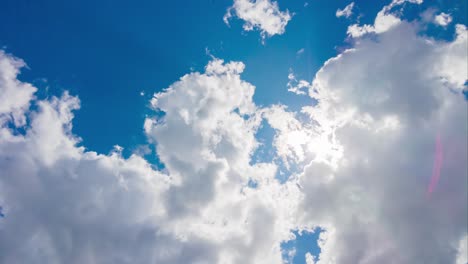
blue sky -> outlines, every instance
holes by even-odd
[[[287,75],[291,68],[303,79],[311,80],[316,72],[327,59],[336,55],[340,49],[347,47],[346,32],[349,21],[336,18],[335,11],[347,5],[350,1],[291,1],[282,5],[294,14],[284,35],[272,37],[262,44],[257,32],[242,32],[240,20],[232,21],[229,29],[221,18],[231,1],[214,0],[198,2],[191,1],[184,3],[161,1],[139,1],[133,4],[126,1],[82,1],[71,3],[50,0],[46,1],[6,1],[0,11],[1,33],[0,46],[28,62],[29,69],[22,72],[22,77],[40,87],[41,96],[60,94],[64,89],[80,96],[83,108],[75,115],[74,132],[83,138],[84,145],[99,152],[109,152],[116,143],[129,150],[145,141],[141,125],[148,112],[147,102],[153,93],[160,91],[190,71],[200,71],[210,59],[207,53],[225,60],[243,61],[247,66],[242,77],[256,86],[255,103],[263,105],[282,103],[294,109],[301,105],[310,104],[313,100],[296,96],[286,91]],[[432,6],[451,11],[454,18],[459,21],[466,21],[466,2],[451,1],[427,1],[421,9]],[[372,23],[375,14],[389,1],[363,1],[358,3],[362,23]],[[303,48],[305,53],[296,55]]]
[[[195,72],[210,74],[204,67],[218,58],[226,62],[237,61],[245,65],[240,79],[255,86],[252,101],[257,107],[255,113],[266,113],[259,129],[246,128],[245,140],[252,136],[263,145],[252,148],[253,158],[245,170],[236,169],[229,176],[255,171],[250,167],[261,163],[277,166],[278,171],[274,172],[282,187],[271,187],[258,176],[248,176],[246,182],[260,192],[264,183],[276,191],[292,184],[303,201],[283,206],[299,206],[295,215],[302,215],[290,226],[298,240],[284,240],[280,245],[283,253],[294,248],[297,255],[292,259],[294,264],[305,263],[305,255],[308,251],[318,258],[320,251],[317,242],[319,232],[298,234],[300,229],[323,228],[331,226],[337,230],[336,248],[347,247],[346,240],[365,232],[369,241],[394,228],[391,224],[382,228],[376,224],[376,233],[339,229],[346,225],[364,226],[365,221],[338,216],[322,218],[319,209],[324,205],[323,214],[334,214],[327,209],[340,204],[348,209],[355,199],[374,197],[362,214],[378,220],[383,214],[374,215],[368,212],[392,210],[401,207],[380,203],[380,193],[353,194],[359,188],[376,184],[369,175],[385,168],[383,163],[375,162],[379,167],[367,173],[361,166],[369,159],[365,157],[348,167],[341,164],[342,156],[327,155],[337,149],[346,153],[355,146],[348,134],[358,142],[364,132],[334,130],[341,122],[327,128],[319,117],[308,115],[307,107],[312,107],[325,98],[288,93],[288,74],[294,74],[295,79],[307,82],[306,90],[311,94],[319,86],[343,90],[343,100],[331,105],[340,110],[341,106],[363,112],[362,123],[383,120],[381,126],[429,117],[424,113],[441,111],[424,107],[445,105],[436,103],[442,95],[429,98],[419,92],[421,107],[414,105],[411,87],[420,87],[416,80],[402,81],[404,90],[390,94],[388,98],[397,98],[376,107],[362,102],[359,88],[373,90],[367,87],[381,86],[390,91],[397,91],[398,79],[405,80],[408,71],[419,70],[427,60],[442,67],[440,76],[432,73],[432,78],[420,77],[417,81],[444,80],[444,85],[434,83],[434,87],[450,86],[450,90],[466,92],[466,83],[460,84],[460,66],[465,58],[458,53],[446,55],[447,63],[439,56],[449,44],[462,42],[463,33],[456,25],[467,26],[467,1],[428,1],[407,0],[404,4],[398,3],[388,12],[405,22],[379,32],[375,19],[378,12],[398,1],[355,1],[350,17],[337,17],[336,10],[345,8],[351,1],[328,1],[322,0],[278,1],[279,10],[291,15],[284,32],[263,38],[259,28],[249,31],[242,27],[245,21],[237,14],[230,18],[228,25],[222,20],[233,0],[173,1],[57,1],[6,0],[0,6],[0,49],[26,63],[17,79],[37,87],[36,98],[30,98],[32,107],[24,113],[28,121],[27,127],[0,122],[2,128],[20,131],[33,131],[34,108],[67,91],[80,99],[80,109],[75,112],[70,133],[65,133],[72,144],[112,157],[115,145],[123,146],[122,164],[127,163],[133,153],[144,156],[145,161],[160,169],[168,162],[168,170],[160,170],[176,178],[190,170],[209,171],[213,168],[203,163],[177,170],[185,154],[177,154],[178,146],[164,142],[165,130],[155,122],[150,130],[144,130],[145,120],[162,120],[151,107],[152,103],[169,114],[166,123],[170,126],[172,104],[185,101],[164,91],[169,87],[178,91],[175,84],[184,75]],[[314,167],[324,161],[336,175],[356,174],[356,183],[344,180],[316,190],[318,184],[305,180],[307,175],[328,175],[328,169]],[[408,136],[397,142],[416,144],[413,149],[408,146],[409,160],[419,164],[418,152],[432,151],[432,137],[419,141]],[[350,65],[356,65],[356,73],[349,65],[323,67],[326,61],[354,48],[358,50],[355,61],[351,54]],[[393,72],[389,78],[387,73],[400,67],[399,50],[403,50],[408,42],[408,54],[419,61],[406,72]],[[380,51],[396,50],[395,55],[376,62],[371,59],[376,43],[381,43]],[[356,36],[349,32],[352,24],[374,26],[375,31]],[[455,124],[434,121],[438,129],[448,135],[456,134]],[[357,151],[358,160],[367,151],[387,155],[383,146]],[[437,24],[436,15],[446,13],[451,17],[447,25]],[[444,218],[430,223],[441,225],[441,231],[455,224]],[[369,259],[376,256],[344,254],[336,258]],[[390,159],[403,171],[413,169],[406,163]],[[180,152],[197,153],[194,162],[206,152],[180,148]],[[432,170],[432,164],[415,169],[414,175]],[[8,206],[0,206],[0,215],[10,219]],[[464,165],[456,163],[450,173],[454,175],[462,171]],[[355,79],[341,82],[341,74],[359,76]],[[162,103],[153,101],[154,93],[162,93]],[[161,194],[166,200],[177,199],[177,194]],[[360,73],[361,65],[372,65],[365,69],[370,77]],[[187,140],[200,140],[203,136],[186,135]],[[448,114],[447,120],[460,120],[460,116]],[[239,76],[237,72],[224,68],[220,71]],[[228,159],[229,168],[237,168],[237,163]],[[419,56],[411,47],[418,49],[428,51]],[[278,197],[297,197],[279,191]],[[466,216],[466,210],[458,208],[461,219]],[[372,72],[373,64],[386,70]],[[174,212],[185,207],[175,202]],[[441,179],[442,183],[453,187],[455,183]],[[82,139],[74,142],[68,134],[72,134]],[[189,182],[198,188],[206,182]],[[284,110],[275,109],[272,105],[285,105]],[[54,171],[50,164],[40,171]],[[254,113],[247,112],[248,120],[254,120]],[[337,186],[342,185],[351,188],[343,192]],[[417,204],[413,206],[426,210],[429,206]],[[466,193],[466,188],[458,190],[461,197]],[[195,111],[189,104],[183,111]],[[153,151],[149,153],[140,151],[147,147]],[[340,206],[335,212],[346,214]],[[467,231],[460,227],[452,233]],[[250,149],[250,141],[245,141],[246,149]],[[0,205],[9,199],[0,197]],[[190,86],[181,80],[180,87]],[[354,199],[346,200],[348,192]],[[170,226],[170,236],[176,227]],[[161,153],[154,151],[162,145]],[[422,42],[435,44],[426,47]],[[383,141],[375,135],[375,142]],[[396,95],[406,94],[407,99]],[[12,109],[8,116],[15,116]],[[415,125],[414,129],[426,129]],[[331,255],[326,251],[324,259]],[[334,142],[333,137],[342,138]]]

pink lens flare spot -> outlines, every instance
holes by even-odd
[[[427,191],[429,196],[434,192],[438,184],[440,177],[440,173],[442,165],[443,157],[443,150],[440,135],[437,135],[436,140],[436,145],[434,161],[432,175],[430,183]]]

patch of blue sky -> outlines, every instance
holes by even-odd
[[[286,241],[281,244],[282,254],[283,260],[288,264],[306,264],[306,253],[310,253],[317,260],[319,256],[321,251],[318,242],[319,236],[322,231],[319,227],[312,231],[294,231],[293,233],[295,237],[293,240]]]
[[[251,158],[251,164],[260,163],[269,163],[275,160],[275,152],[272,147],[275,133],[275,130],[270,126],[266,120],[262,120],[260,127],[257,131],[255,136],[259,143],[258,147],[253,154]]]
[[[270,163],[274,162],[278,167],[278,169],[276,173],[276,177],[279,181],[284,183],[287,179],[282,172],[285,170],[284,163],[279,159],[275,153],[275,150],[273,146],[273,142],[275,133],[275,130],[270,126],[266,120],[263,120],[255,136],[259,143],[258,147],[253,154],[251,158],[251,164],[262,163]],[[257,184],[255,182],[249,183],[249,187],[256,188]]]
[[[258,183],[255,181],[251,179],[250,178],[247,184],[247,187],[254,189],[256,189],[258,187]]]

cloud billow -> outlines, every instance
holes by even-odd
[[[263,40],[267,37],[270,37],[276,35],[282,35],[285,31],[286,26],[291,19],[291,15],[288,10],[284,11],[280,10],[277,2],[268,0],[234,0],[233,4],[227,11],[227,12],[223,18],[225,23],[229,25],[229,19],[235,16],[244,21],[243,29],[246,31],[259,30]]]

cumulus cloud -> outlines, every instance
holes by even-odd
[[[224,19],[225,23],[229,25],[229,19],[235,16],[244,21],[243,29],[247,31],[259,30],[263,39],[276,35],[284,34],[286,26],[290,20],[291,16],[288,10],[284,11],[280,10],[277,2],[269,0],[234,0],[233,6],[229,7],[223,19]]]
[[[348,18],[353,14],[353,10],[355,3],[353,2],[352,2],[346,6],[346,7],[342,9],[338,9],[336,12],[336,17],[344,17]]]
[[[350,37],[357,38],[363,36],[370,33],[381,33],[386,31],[397,25],[401,22],[400,18],[393,12],[393,9],[406,3],[418,4],[422,4],[423,0],[393,0],[388,6],[384,6],[382,10],[378,12],[373,25],[364,25],[354,24],[349,26],[347,32]]]
[[[466,100],[461,92],[467,79],[466,73],[467,45],[466,28],[459,24],[455,40],[449,43],[429,41],[418,34],[418,26],[402,21],[393,28],[377,35],[377,39],[363,39],[351,49],[328,61],[317,74],[309,90],[309,94],[318,101],[318,106],[303,108],[310,116],[310,121],[329,130],[344,152],[335,166],[314,160],[305,166],[299,182],[305,192],[300,211],[304,212],[302,219],[304,225],[322,226],[326,230],[319,241],[322,251],[318,263],[453,263],[467,253],[458,250],[466,234],[467,210],[466,206],[467,176]],[[435,170],[439,170],[440,178],[434,192],[430,192],[429,186]],[[435,166],[436,155],[443,156],[442,166]],[[447,58],[453,58],[455,65],[444,64]],[[464,66],[457,63],[465,60]]]
[[[43,100],[33,99],[34,87],[17,79],[17,74],[24,63],[10,55],[2,54],[0,61],[0,76],[4,76],[1,89],[10,93],[2,98],[1,106],[16,98],[23,99],[2,112],[6,116],[0,125],[0,202],[4,216],[0,221],[0,262],[7,263],[282,263],[280,243],[290,237],[290,230],[294,229],[291,209],[297,205],[297,187],[291,183],[282,185],[274,179],[276,168],[274,164],[250,164],[250,156],[257,145],[254,134],[260,120],[256,113],[256,107],[252,100],[254,86],[240,79],[244,64],[236,62],[226,63],[216,59],[209,63],[204,73],[192,73],[183,77],[163,92],[156,94],[152,101],[153,108],[164,112],[163,118],[146,120],[145,127],[148,137],[158,144],[158,155],[166,167],[164,172],[154,170],[148,162],[136,154],[125,160],[121,155],[121,146],[108,155],[99,154],[78,146],[79,139],[72,134],[73,111],[80,107],[79,99],[66,93],[61,96]],[[16,123],[10,118],[14,112],[16,116],[25,116],[27,122]],[[249,180],[258,183],[256,188],[248,187]],[[32,103],[38,106],[32,109],[27,106]]]
[[[148,117],[142,125],[150,144],[157,144],[157,154],[166,169],[157,171],[148,161],[136,154],[124,159],[118,146],[109,154],[97,153],[80,146],[80,138],[72,133],[73,113],[80,108],[80,100],[66,92],[58,97],[39,99],[33,96],[37,88],[18,79],[18,75],[25,63],[11,55],[0,52],[0,215],[0,263],[283,263],[281,242],[293,239],[292,230],[322,229],[318,243],[322,251],[318,257],[306,254],[306,263],[429,263],[466,263],[467,207],[467,103],[462,93],[467,81],[467,28],[458,24],[453,41],[437,41],[419,34],[424,25],[400,20],[391,27],[375,33],[375,38],[364,38],[345,51],[325,63],[311,82],[299,80],[291,73],[289,89],[299,94],[310,96],[313,103],[296,112],[281,104],[259,108],[252,100],[256,87],[240,78],[245,66],[242,62],[227,62],[214,58],[203,71],[186,74],[150,100],[156,117]],[[283,184],[275,178],[278,168],[276,162],[256,163],[251,160],[259,144],[255,135],[264,120],[275,130],[272,146],[278,158],[295,169]],[[391,5],[398,5],[406,1],[393,1]]]
[[[275,179],[276,165],[266,163],[250,164],[251,157],[258,144],[255,138],[255,133],[261,121],[261,112],[252,101],[254,86],[240,79],[240,74],[244,68],[244,64],[237,62],[225,63],[221,60],[215,59],[207,65],[205,74],[193,73],[183,77],[163,92],[156,94],[152,101],[153,108],[164,112],[163,118],[147,121],[152,125],[147,127],[148,136],[158,142],[158,154],[165,164],[170,175],[174,175],[175,184],[171,188],[167,199],[172,217],[178,217],[176,229],[184,233],[202,233],[204,237],[214,239],[218,245],[214,252],[221,252],[217,263],[282,263],[280,243],[290,236],[290,230],[295,228],[293,218],[294,210],[290,209],[297,207],[299,191],[293,182],[282,185]],[[249,187],[249,182],[256,182],[256,188]]]
[[[28,125],[23,124],[9,125],[10,120],[2,120],[0,128],[0,202],[4,209],[5,216],[0,222],[1,246],[0,263],[143,263],[156,258],[163,263],[172,263],[199,250],[208,249],[207,244],[198,246],[180,243],[175,236],[159,230],[158,221],[163,214],[163,205],[155,202],[159,200],[163,189],[167,188],[167,178],[159,173],[152,170],[149,164],[140,157],[134,156],[126,160],[117,154],[105,155],[85,151],[83,147],[77,147],[78,139],[71,134],[72,110],[79,108],[79,99],[66,93],[59,97],[35,101],[37,108],[31,110],[26,107],[12,108],[17,114],[28,118]],[[10,75],[12,82],[3,82],[0,88],[12,91],[8,97],[2,97],[1,105],[24,94],[23,87],[33,87],[17,80],[15,75]],[[18,73],[23,64],[16,62],[20,60],[8,55],[3,55],[0,59],[0,73],[4,77],[8,70]],[[177,245],[171,251],[167,251],[172,245]],[[32,99],[28,92],[26,99]],[[23,105],[33,103],[26,101]]]
[[[29,108],[29,104],[33,96],[37,89],[30,84],[21,82],[16,79],[16,77],[19,73],[19,68],[26,66],[25,62],[20,59],[12,57],[5,53],[4,51],[0,50],[0,67],[2,70],[0,73],[0,102],[3,102],[0,105],[0,123],[5,123],[8,119],[16,123],[14,124],[21,125],[25,123],[24,111]]]

